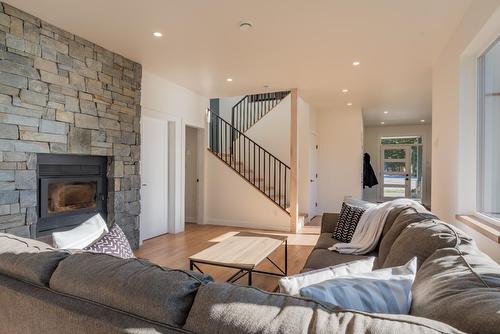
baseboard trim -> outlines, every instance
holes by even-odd
[[[217,225],[224,226],[229,226],[247,228],[256,229],[271,230],[283,232],[289,232],[289,225],[264,224],[260,224],[253,222],[243,221],[231,220],[212,218],[207,218],[205,224]]]

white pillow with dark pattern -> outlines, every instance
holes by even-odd
[[[351,205],[344,202],[340,213],[338,221],[333,233],[332,237],[342,242],[346,243],[350,242],[358,224],[361,217],[366,210],[366,208]]]
[[[124,259],[135,258],[135,257],[128,241],[125,235],[119,226],[115,223],[109,230],[109,233],[105,234],[103,237],[93,244],[85,248],[85,250],[96,253],[100,253],[107,254],[122,258]]]

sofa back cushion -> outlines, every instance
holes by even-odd
[[[146,319],[178,327],[184,324],[198,288],[204,284],[212,281],[211,277],[205,275],[187,271],[164,268],[139,259],[122,259],[107,254],[85,253],[78,253],[70,256],[60,263],[50,281],[50,286],[53,290],[109,306],[116,309],[141,316]]]
[[[382,266],[384,268],[399,266],[404,264],[414,257],[417,257],[417,268],[420,268],[424,261],[438,249],[445,248],[455,247],[463,243],[472,244],[472,239],[466,236],[460,231],[449,225],[438,220],[427,220],[421,222],[408,225],[395,240]]]
[[[443,333],[459,333],[454,329],[444,324],[430,320],[410,316],[373,314],[346,310],[335,310],[330,307],[311,300],[279,294],[268,293],[255,288],[226,284],[212,283],[199,288],[184,329],[200,334],[267,333],[334,333],[341,334],[348,333],[352,334],[371,333],[397,334],[430,333],[434,334]]]
[[[439,249],[424,262],[417,274],[412,290],[413,300],[410,314],[437,320],[447,323],[465,332],[483,334],[498,333],[500,326],[500,266],[486,255],[482,253],[473,245],[464,244],[454,248]]]
[[[60,261],[68,256],[66,252],[57,250],[42,242],[31,239],[23,238],[8,234],[0,233],[0,274],[35,284],[44,286],[48,286],[52,274]]]
[[[386,224],[390,224],[387,230],[382,236],[379,246],[378,257],[375,263],[374,268],[381,268],[383,265],[387,257],[394,242],[403,230],[409,225],[413,223],[419,222],[431,219],[437,219],[437,217],[430,213],[424,212],[418,212],[413,208],[406,208],[398,212],[394,210],[390,212],[395,211],[397,215],[392,223],[388,220],[386,220]],[[386,229],[387,225],[383,227]]]

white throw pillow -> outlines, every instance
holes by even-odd
[[[372,270],[375,257],[368,257],[370,258],[350,262],[303,273],[291,276],[283,277],[279,281],[280,292],[295,296],[300,296],[300,289],[305,287],[331,279],[339,276],[360,273],[364,273],[371,272]]]
[[[60,232],[55,232],[52,234],[54,247],[62,249],[82,249],[88,246],[109,232],[107,225],[103,218],[98,214],[97,214],[71,230]]]
[[[415,257],[403,266],[376,270],[369,273],[354,274],[335,278],[313,285],[303,288],[299,291],[301,296],[310,298],[329,303],[335,306],[343,308],[375,313],[398,314],[408,314],[411,306],[411,288],[415,277],[417,266],[417,258]]]

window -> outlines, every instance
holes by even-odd
[[[500,219],[500,39],[499,39],[483,53],[478,60],[478,147],[477,204],[477,211],[490,217]]]

